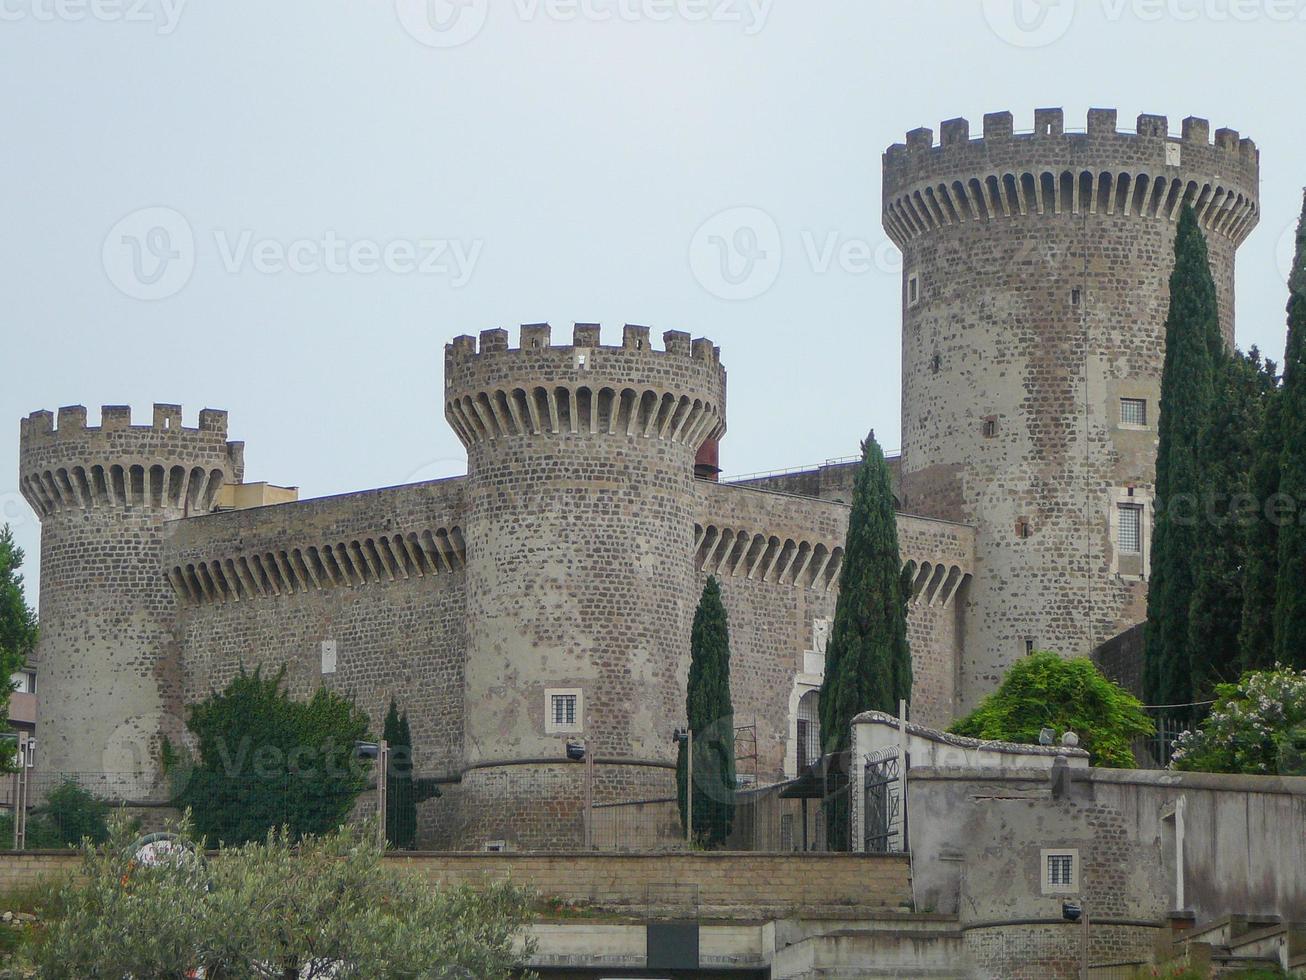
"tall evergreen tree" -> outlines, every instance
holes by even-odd
[[[911,660],[907,641],[903,569],[899,549],[890,473],[882,451],[872,432],[862,444],[863,460],[855,480],[833,629],[827,644],[825,671],[819,706],[823,749],[827,754],[840,752],[850,747],[852,718],[864,710],[879,710],[896,714],[899,699],[911,699]]]
[[[24,559],[24,551],[15,543],[10,526],[6,524],[0,530],[0,679],[7,679],[16,671],[23,667],[35,648],[38,630],[36,616],[26,602],[22,575],[18,573]],[[0,717],[7,718],[11,691],[7,684],[0,683]],[[0,751],[0,772],[12,769],[14,761],[11,755]]]
[[[1282,449],[1280,492],[1292,503],[1293,511],[1278,529],[1278,570],[1274,622],[1274,649],[1276,661],[1295,667],[1306,667],[1306,525],[1302,522],[1306,511],[1306,196],[1304,192],[1302,215],[1297,228],[1295,257],[1289,281],[1288,332],[1285,352],[1281,418]]]
[[[1187,641],[1195,700],[1213,697],[1216,684],[1237,681],[1242,669],[1240,634],[1245,604],[1244,585],[1251,533],[1249,525],[1258,515],[1250,494],[1250,475],[1257,459],[1259,436],[1263,429],[1267,404],[1275,392],[1275,364],[1263,360],[1255,347],[1248,353],[1219,351],[1216,359],[1215,395],[1200,444],[1201,503],[1197,553],[1189,558],[1194,568],[1194,585],[1189,605]]]
[[[899,699],[911,700],[912,668],[906,628],[907,584],[900,555],[890,472],[873,431],[862,444],[862,462],[855,480],[834,621],[826,651],[826,666],[819,704],[822,743],[825,755],[837,757],[850,747],[852,718],[862,711],[878,710],[896,714]],[[847,799],[827,807],[827,844],[833,849],[847,849]]]
[[[1249,506],[1243,521],[1242,612],[1238,639],[1240,672],[1269,669],[1274,663],[1274,614],[1278,569],[1279,486],[1282,463],[1282,435],[1280,419],[1282,404],[1282,389],[1272,384],[1265,396],[1260,427],[1255,435],[1253,456],[1247,476]],[[1267,360],[1264,371],[1273,378],[1276,368]]]
[[[715,577],[708,577],[694,617],[691,636],[691,657],[686,700],[688,725],[693,737],[693,839],[706,846],[719,847],[729,836],[733,822],[736,788],[733,710],[730,689],[730,656],[728,618],[721,597],[720,585]],[[681,742],[677,762],[678,801],[682,827],[686,825],[688,760],[686,743]]]
[[[392,697],[383,725],[383,738],[388,744],[389,755],[387,789],[386,836],[391,845],[398,849],[412,850],[416,845],[417,831],[417,804],[440,795],[434,779],[415,777],[411,731],[406,711],[401,713]]]
[[[1216,289],[1209,266],[1206,242],[1191,207],[1184,205],[1175,239],[1175,266],[1170,279],[1170,304],[1165,333],[1166,347],[1161,391],[1155,498],[1156,508],[1152,550],[1144,671],[1145,695],[1151,704],[1185,704],[1194,701],[1189,625],[1189,614],[1195,582],[1194,556],[1200,552],[1201,442],[1214,399],[1215,359],[1220,348]]]

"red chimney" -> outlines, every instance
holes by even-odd
[[[719,442],[714,438],[705,442],[698,451],[695,462],[694,473],[696,478],[716,482],[721,471],[719,465]]]

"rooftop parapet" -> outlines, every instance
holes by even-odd
[[[575,323],[569,345],[554,345],[549,324],[523,324],[518,347],[511,346],[508,331],[499,328],[454,338],[445,348],[446,417],[467,447],[505,436],[586,432],[605,435],[656,435],[696,447],[723,432],[726,378],[718,347],[712,341],[675,330],[663,333],[661,350],[651,344],[649,326],[625,324],[619,345],[604,346],[600,324]]]
[[[43,519],[57,511],[96,506],[142,506],[173,507],[198,512],[210,505],[222,483],[243,480],[244,442],[227,441],[228,412],[211,409],[200,411],[198,427],[183,427],[181,406],[173,404],[154,404],[150,425],[132,425],[131,407],[119,405],[102,406],[100,426],[87,426],[87,409],[80,405],[60,407],[57,414],[38,410],[20,421],[20,485],[24,494]]]
[[[200,412],[198,428],[186,428],[181,424],[182,410],[181,405],[154,403],[151,425],[133,426],[131,406],[115,405],[101,406],[101,426],[87,426],[88,411],[85,406],[78,405],[59,407],[57,417],[48,410],[35,411],[20,422],[20,437],[23,442],[35,444],[73,437],[82,438],[88,433],[130,430],[141,432],[182,432],[210,434],[213,439],[225,441],[228,428],[228,414],[225,410],[205,409]]]
[[[885,226],[898,245],[936,227],[973,220],[1055,213],[1119,214],[1175,219],[1183,202],[1195,206],[1206,230],[1241,242],[1259,220],[1259,152],[1254,142],[1231,129],[1212,130],[1206,118],[1184,118],[1179,136],[1171,136],[1166,115],[1139,114],[1132,132],[1119,132],[1115,109],[1089,109],[1085,130],[1067,130],[1062,108],[1035,109],[1032,131],[1016,132],[1012,112],[987,113],[983,118],[982,136],[972,137],[970,123],[962,117],[943,121],[937,145],[933,129],[919,128],[906,133],[905,141],[889,147],[883,158]]]
[[[1156,139],[1199,147],[1217,147],[1237,156],[1240,160],[1255,163],[1260,159],[1255,142],[1241,137],[1235,129],[1218,129],[1212,143],[1209,120],[1198,117],[1184,118],[1180,136],[1170,136],[1167,115],[1145,114],[1138,115],[1133,131],[1117,129],[1118,110],[1096,108],[1088,110],[1085,129],[1066,129],[1063,109],[1059,108],[1034,109],[1032,130],[1015,130],[1013,113],[1006,111],[986,113],[983,118],[982,136],[971,137],[969,120],[958,117],[940,123],[940,140],[935,143],[934,130],[924,126],[907,132],[903,143],[892,144],[885,153],[886,161],[894,163],[910,160],[913,156],[947,147],[984,141],[997,142],[1020,140],[1107,138],[1129,141],[1138,138]]]
[[[501,328],[482,330],[478,338],[470,335],[460,335],[446,345],[446,359],[456,362],[490,354],[526,352],[544,350],[556,351],[577,350],[621,350],[642,352],[650,354],[680,356],[710,363],[719,363],[720,349],[706,338],[693,339],[689,333],[672,330],[663,333],[663,350],[658,350],[650,343],[650,327],[630,324],[624,325],[621,345],[602,345],[601,340],[601,325],[592,323],[574,323],[571,344],[553,345],[551,337],[552,327],[547,323],[521,325],[519,347],[510,347],[509,332]]]

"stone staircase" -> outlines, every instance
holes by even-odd
[[[1220,977],[1255,968],[1284,969],[1306,978],[1306,923],[1286,923],[1277,915],[1231,914],[1160,940],[1158,959],[1185,958],[1197,967],[1209,966],[1212,977]]]

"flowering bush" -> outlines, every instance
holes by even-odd
[[[1306,775],[1306,670],[1299,671],[1277,664],[1273,670],[1246,673],[1238,683],[1217,686],[1217,702],[1199,730],[1182,732],[1176,741],[1171,766],[1179,770],[1255,774]]]

